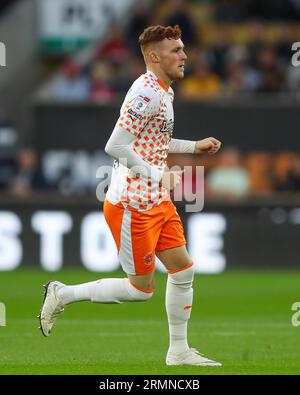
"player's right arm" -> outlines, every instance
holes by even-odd
[[[160,99],[156,92],[149,88],[138,92],[134,88],[129,91],[121,108],[120,116],[110,137],[105,147],[105,152],[117,160],[126,167],[143,176],[148,178],[152,181],[160,183],[169,191],[175,188],[181,179],[181,171],[166,172],[151,165],[140,157],[133,148],[133,146],[140,132],[147,126],[148,122],[158,114],[160,105]]]
[[[116,125],[110,138],[105,148],[105,152],[114,158],[118,160],[121,164],[137,173],[140,173],[142,176],[150,178],[154,182],[160,183],[169,191],[173,190],[180,182],[183,171],[173,171],[165,172],[147,163],[133,150],[132,145],[137,138],[120,126]]]
[[[160,105],[160,99],[157,93],[152,88],[133,85],[126,97],[120,111],[120,116],[110,137],[105,147],[105,152],[114,158],[118,160],[121,164],[137,173],[149,178],[153,181],[160,182],[163,175],[163,171],[143,160],[134,149],[133,145],[150,120],[154,118],[158,114]]]
[[[119,161],[119,163],[132,170],[136,173],[140,173],[144,177],[149,178],[153,181],[158,182],[162,179],[163,171],[151,165],[146,162],[134,151],[133,147],[136,137],[129,133],[122,127],[117,124],[114,129],[105,147],[105,152],[111,156]]]

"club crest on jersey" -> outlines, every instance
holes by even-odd
[[[152,252],[147,253],[144,257],[144,262],[146,265],[150,265],[152,261]]]
[[[150,99],[141,95],[139,95],[135,100],[133,104],[133,107],[135,111],[142,112],[144,111],[150,102]]]

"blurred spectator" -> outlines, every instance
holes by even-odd
[[[258,87],[257,92],[262,93],[270,93],[268,94],[280,93],[283,89],[285,82],[285,75],[284,71],[279,62],[278,56],[277,55],[273,48],[267,46],[260,51],[258,58],[258,70],[261,76],[261,81]]]
[[[153,12],[155,13],[152,13],[150,18],[149,20],[149,24],[148,26],[162,25],[166,25],[167,24],[165,20],[161,14],[157,12],[158,13]]]
[[[127,29],[127,35],[130,48],[134,54],[140,54],[140,49],[138,39],[140,35],[144,30],[144,29],[150,25],[150,21],[151,15],[150,6],[144,1],[139,1],[136,9]]]
[[[256,90],[259,86],[260,78],[259,74],[256,70],[252,68],[247,65],[247,48],[239,46],[235,46],[230,49],[227,54],[225,72],[226,70],[226,81],[223,88],[224,92],[224,96],[233,97],[250,94]]]
[[[275,181],[275,188],[277,191],[296,192],[300,192],[300,157],[299,155],[294,158],[292,165],[285,179],[281,182],[277,183]]]
[[[130,87],[133,81],[146,71],[137,39],[145,27],[154,24],[178,24],[182,28],[184,45],[189,46],[187,52],[188,58],[186,63],[184,80],[175,81],[173,85],[176,95],[186,100],[212,100],[222,97],[250,96],[255,93],[261,93],[272,96],[285,91],[292,92],[292,96],[300,96],[298,71],[290,68],[292,42],[300,40],[297,36],[298,26],[287,23],[283,23],[272,26],[266,24],[263,19],[270,1],[266,0],[259,1],[249,0],[243,2],[236,0],[169,0],[165,2],[140,0],[125,33],[119,25],[113,24],[106,41],[97,48],[93,63],[89,66],[92,71],[91,75],[83,76],[75,62],[71,61],[65,64],[62,75],[55,80],[50,90],[52,98],[68,101],[94,100],[100,103],[110,103],[120,95],[124,95]],[[222,25],[212,29],[208,22],[213,9],[217,12],[217,20],[246,20],[250,17],[255,19],[251,19],[239,29],[238,24]],[[300,6],[300,0],[275,0],[271,8],[274,16],[287,3]],[[198,26],[194,25],[194,18],[201,15],[203,19],[207,18],[207,22],[201,26],[201,50],[199,49]],[[273,48],[268,45],[271,39],[274,44]],[[199,12],[193,12],[199,3]],[[278,37],[277,43],[273,40]]]
[[[190,15],[187,9],[188,5],[188,1],[184,0],[168,0],[169,5],[168,9],[170,10],[168,15],[165,20],[165,25],[169,25],[173,26],[178,24],[182,30],[182,39],[186,46],[191,46],[197,44],[197,32]]]
[[[120,64],[124,64],[128,59],[130,55],[130,49],[127,41],[123,33],[118,26],[114,25],[110,29],[109,37],[107,39],[104,44],[99,47],[96,54],[96,59],[104,59],[112,63]],[[135,39],[138,40],[138,37]]]
[[[91,74],[92,78],[90,96],[90,100],[100,103],[111,103],[116,99],[117,95],[115,91],[112,87],[112,76],[110,72],[110,65],[106,62],[97,61],[92,67],[92,70]]]
[[[291,10],[292,10],[290,19],[295,20],[300,20],[300,0],[287,0],[289,6],[290,4]]]
[[[134,81],[146,72],[146,68],[145,64],[142,59],[141,56],[137,57],[138,56],[132,56],[128,63],[128,67],[120,67],[119,70],[118,76],[113,83],[114,89],[119,92],[123,95],[125,95],[131,86]]]
[[[230,43],[226,31],[216,29],[213,33],[212,43],[209,49],[212,59],[212,69],[221,79],[225,79],[225,66],[226,58],[230,49]]]
[[[258,64],[258,58],[259,54],[261,51],[265,46],[265,41],[266,31],[265,26],[261,21],[257,20],[253,20],[250,22],[249,29],[249,39],[250,41],[247,48],[249,57],[248,60],[250,66],[256,68]]]
[[[241,20],[245,18],[246,12],[246,8],[247,2],[238,0],[215,0],[213,1],[214,5],[214,16],[216,21],[229,22],[236,22]]]
[[[210,171],[207,177],[206,184],[207,195],[217,197],[237,198],[246,196],[250,191],[250,178],[248,172],[241,164],[239,151],[234,147],[227,147],[220,153],[219,164]]]
[[[51,98],[61,101],[71,101],[73,102],[87,100],[89,92],[89,82],[87,77],[81,74],[80,69],[78,65],[75,61],[71,60],[63,64],[62,72],[54,81],[50,87],[50,94]]]
[[[287,72],[287,87],[290,93],[292,93],[299,101],[300,99],[300,67],[295,67],[291,65],[288,69]]]
[[[292,3],[295,3],[299,0],[248,0],[247,11],[248,17],[257,17],[269,20],[297,19],[300,15],[297,15],[296,7],[294,7]]]
[[[30,195],[34,191],[41,190],[45,190],[49,189],[49,185],[46,181],[40,166],[36,152],[30,148],[24,148],[18,153],[17,160],[17,164],[16,173],[10,184],[10,191],[14,194],[22,196]]]
[[[9,121],[7,117],[4,112],[0,108],[0,190],[6,189],[10,181],[14,174],[15,170],[15,159],[18,141],[18,135],[17,131],[14,127]]]
[[[188,100],[195,100],[208,99],[206,100],[216,99],[219,95],[221,90],[221,86],[219,77],[210,70],[208,62],[206,57],[204,53],[200,53],[198,57],[198,61],[193,65],[193,71],[190,76],[186,77],[179,86],[179,94],[181,98]]]
[[[133,81],[146,72],[146,67],[144,62],[139,58],[133,57],[130,62],[130,66],[129,70],[126,71],[129,72],[129,78],[131,82],[130,85],[131,85]]]
[[[8,156],[2,156],[1,154],[0,159],[0,190],[5,190],[9,186],[9,182],[10,182],[14,174],[15,168],[15,161],[14,157]]]
[[[293,26],[285,23],[280,26],[279,32],[279,36],[277,40],[276,47],[276,51],[280,60],[283,64],[288,65],[291,63],[292,52],[291,48],[293,41],[297,41],[294,36]]]

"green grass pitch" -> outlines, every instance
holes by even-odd
[[[156,273],[156,292],[151,301],[118,305],[104,305],[82,302],[68,306],[63,316],[59,318],[49,338],[44,338],[38,328],[37,316],[42,302],[42,284],[52,278],[71,284],[94,280],[103,276],[81,270],[66,269],[61,272],[53,274],[31,269],[12,272],[0,273],[0,302],[5,303],[7,312],[7,326],[0,328],[1,355],[0,362],[0,374],[196,374],[300,374],[300,327],[293,327],[291,323],[292,312],[291,307],[294,302],[300,302],[300,271],[228,271],[219,275],[196,275],[194,283],[194,302],[189,328],[190,346],[197,348],[206,355],[223,363],[224,367],[167,367],[164,362],[168,344],[168,331],[164,303],[166,275]],[[109,277],[124,276],[119,272],[105,276]]]

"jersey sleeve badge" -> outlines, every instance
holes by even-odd
[[[133,109],[138,112],[144,112],[147,107],[151,101],[150,98],[139,95],[134,101],[133,104]]]

